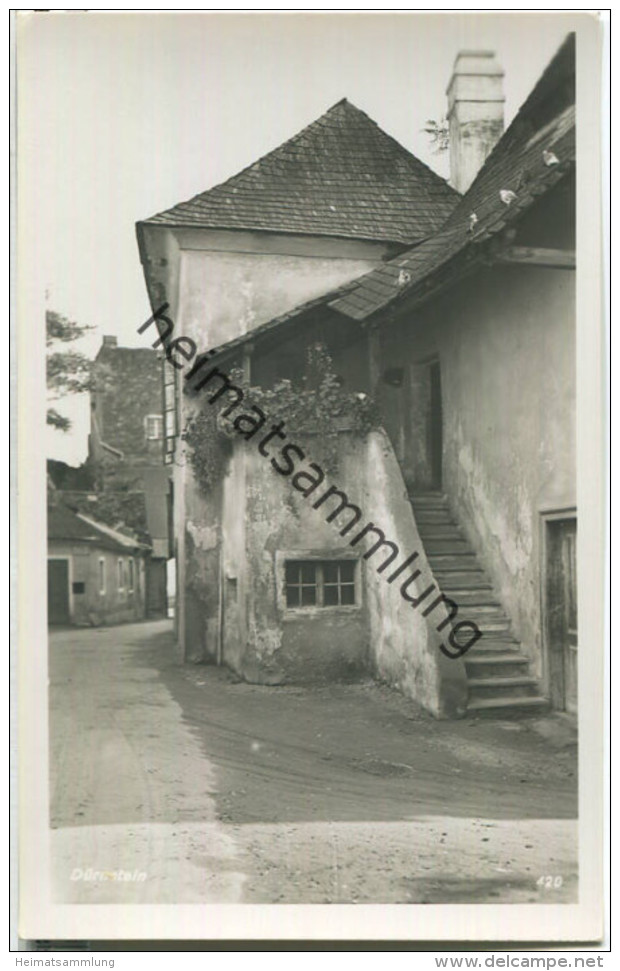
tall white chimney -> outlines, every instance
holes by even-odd
[[[503,133],[504,115],[503,71],[492,51],[461,51],[456,57],[452,77],[447,89],[450,151],[450,184],[458,191],[462,193],[468,189],[489,154]]]

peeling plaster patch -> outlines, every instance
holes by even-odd
[[[532,549],[532,537],[526,489],[523,485],[517,487],[517,502],[518,508],[516,528],[514,523],[507,520],[489,494],[486,477],[481,464],[477,462],[469,445],[463,445],[459,451],[459,462],[468,484],[467,497],[470,507],[477,512],[476,517],[477,527],[482,532],[485,528],[489,540],[495,543],[499,554],[512,576],[516,576],[528,568]]]
[[[253,308],[256,306],[256,298],[252,281],[244,280],[240,287],[240,293],[243,309],[240,322],[241,329],[241,333],[248,333],[253,327],[255,323],[257,315]]]
[[[429,710],[436,712],[440,705],[437,659],[429,638],[430,622],[414,610],[401,599],[398,585],[391,587],[371,575],[367,584],[371,634],[374,639],[371,654],[375,668],[382,679],[397,686],[404,694],[417,700]],[[424,551],[409,502],[404,499],[406,488],[395,456],[384,436],[374,432],[369,436],[365,463],[372,476],[367,476],[368,494],[365,498],[368,519],[381,524],[381,528],[403,549],[420,551],[421,558],[418,562],[426,567],[421,578],[415,584],[418,594],[421,590],[423,582],[432,572],[425,561]]]
[[[532,553],[533,545],[530,504],[525,486],[520,485],[517,492],[518,510],[518,536],[520,553],[524,561],[522,564],[523,569],[528,563]]]
[[[281,649],[282,632],[280,627],[267,628],[261,624],[260,628],[253,619],[250,622],[250,641],[254,646],[257,656],[263,660],[271,658]]]
[[[216,527],[212,526],[199,526],[191,520],[187,520],[187,531],[191,536],[196,548],[204,550],[211,550],[216,548],[218,544],[217,531]]]

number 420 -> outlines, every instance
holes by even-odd
[[[556,889],[561,887],[563,883],[563,877],[559,875],[555,876],[547,875],[541,875],[536,882],[537,884],[545,889]]]

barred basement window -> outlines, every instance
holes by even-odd
[[[286,605],[290,608],[307,607],[311,606],[324,607],[351,606],[356,604],[355,573],[356,562],[352,560],[335,561],[296,560],[285,562],[285,573]]]

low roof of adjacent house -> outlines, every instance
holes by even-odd
[[[410,244],[428,237],[440,227],[458,203],[460,196],[449,184],[386,133],[371,118],[344,98],[295,136],[227,181],[147,220],[149,225],[261,231],[329,236]]]
[[[48,541],[62,541],[74,543],[86,543],[92,546],[120,552],[129,553],[135,551],[146,551],[150,548],[145,544],[137,541],[135,537],[127,535],[70,509],[61,502],[48,506]]]

